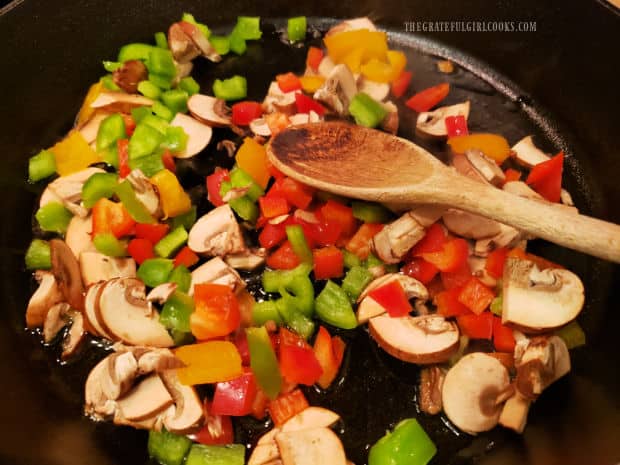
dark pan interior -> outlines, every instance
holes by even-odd
[[[216,2],[142,2],[126,6],[125,2],[96,0],[72,5],[43,0],[22,2],[0,17],[0,55],[5,63],[0,77],[4,103],[0,118],[0,151],[5,159],[0,179],[3,219],[0,223],[3,310],[0,338],[2,388],[0,418],[0,459],[15,464],[138,464],[147,462],[145,432],[92,423],[81,416],[82,388],[86,373],[103,353],[93,342],[77,359],[63,366],[56,362],[57,350],[42,347],[39,336],[24,332],[23,315],[31,284],[23,268],[23,253],[30,239],[31,213],[41,188],[24,183],[27,157],[52,144],[70,128],[87,86],[103,73],[98,61],[114,57],[119,46],[130,41],[146,41],[185,11],[191,11],[211,25],[229,26],[237,14],[259,14],[266,18],[313,14],[312,26],[322,31],[333,21],[318,17],[348,17],[368,14],[390,30],[393,46],[406,50],[417,90],[447,79],[453,88],[447,103],[472,100],[471,130],[500,132],[512,142],[531,132],[546,151],[565,150],[569,159],[565,182],[581,211],[620,223],[618,142],[614,130],[619,120],[610,103],[619,99],[612,70],[613,52],[604,47],[618,42],[619,15],[600,3],[565,4],[559,2],[542,7],[529,0],[517,7],[501,3],[490,13],[483,2],[447,8],[415,2],[366,2],[319,6],[301,0],[294,9],[277,1],[261,7],[242,1]],[[588,345],[573,352],[573,372],[552,387],[533,406],[523,437],[499,429],[477,437],[455,434],[445,420],[417,414],[415,407],[417,368],[397,362],[379,351],[363,329],[343,334],[349,344],[343,380],[324,394],[307,389],[309,401],[336,409],[343,417],[342,436],[351,459],[359,465],[365,463],[367,447],[400,419],[416,415],[438,445],[439,452],[433,463],[611,464],[620,460],[620,429],[618,355],[615,335],[620,320],[616,308],[620,290],[618,267],[544,243],[532,243],[533,249],[573,270],[584,279],[588,302],[580,320],[588,336]],[[260,99],[275,72],[302,71],[306,49],[293,49],[277,40],[284,20],[264,19],[265,40],[250,46],[246,56],[227,59],[216,68],[201,62],[195,72],[206,91],[214,78],[238,73],[248,76],[250,98]],[[405,34],[402,22],[413,19],[436,20],[476,19],[537,20],[537,33],[507,34],[475,33]],[[211,143],[206,156],[179,164],[182,179],[200,196],[203,175],[216,165],[231,164]],[[255,421],[237,422],[237,439],[250,444],[265,427]],[[411,113],[402,111],[401,133],[443,157],[440,146],[413,137]],[[459,65],[457,73],[446,77],[435,70],[435,56],[448,57]]]

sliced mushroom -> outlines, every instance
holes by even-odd
[[[168,370],[185,367],[186,366],[181,360],[177,358],[171,350],[167,349],[162,349],[150,348],[138,357],[138,373],[141,374],[152,372],[157,372],[161,373]]]
[[[112,113],[120,112],[121,113],[130,113],[133,108],[145,106],[151,106],[154,102],[150,99],[137,94],[129,94],[122,92],[101,92],[91,104],[91,108],[102,109]]]
[[[465,150],[465,156],[475,169],[490,183],[496,186],[501,186],[505,180],[505,174],[497,164],[496,162],[485,155],[480,150],[474,149]]]
[[[538,164],[550,159],[550,157],[534,145],[532,135],[525,137],[516,143],[511,149],[513,153],[515,160],[525,167],[530,168]]]
[[[444,212],[442,218],[444,223],[448,230],[460,236],[473,239],[482,239],[497,236],[501,231],[500,223],[483,217],[459,210],[450,208]]]
[[[230,112],[230,108],[228,108],[225,101],[214,97],[201,94],[194,94],[188,99],[187,104],[190,114],[200,121],[201,121],[213,126],[217,126],[221,127],[230,126],[232,123]]]
[[[411,248],[414,245],[425,235],[425,230],[414,218],[410,213],[405,213],[401,217],[389,224],[373,237],[372,241],[372,245],[375,252],[380,259],[389,264],[398,263]]]
[[[63,340],[61,358],[65,360],[72,356],[78,349],[84,339],[85,331],[84,319],[83,314],[72,309],[68,314],[70,319],[71,325]]]
[[[35,276],[39,282],[39,286],[30,299],[26,311],[26,321],[28,328],[34,328],[43,325],[47,314],[50,308],[63,300],[63,295],[53,274],[46,271],[37,271]]]
[[[353,30],[366,29],[371,31],[375,31],[376,27],[372,21],[367,17],[359,17],[345,20],[330,28],[326,34],[326,37],[330,35]]]
[[[382,83],[370,80],[366,78],[362,77],[358,85],[358,91],[365,93],[377,102],[381,102],[387,98],[390,91],[390,87],[388,83]]]
[[[452,354],[459,348],[459,332],[455,323],[446,321],[444,317],[437,315],[430,315],[414,317],[409,316],[394,318],[387,315],[381,315],[369,319],[369,328],[370,334],[382,349],[394,357],[407,362],[421,364],[441,363],[449,359]]]
[[[175,86],[185,77],[189,76],[193,69],[193,64],[191,61],[182,63],[177,61],[174,62],[177,72],[172,82],[172,85]]]
[[[86,380],[84,389],[85,395],[85,414],[97,420],[102,420],[113,415],[116,408],[116,402],[108,398],[104,392],[104,387],[109,377],[108,364],[107,358],[104,358],[91,370]]]
[[[530,406],[532,401],[525,398],[518,392],[515,392],[512,397],[508,398],[503,407],[498,421],[500,425],[513,430],[518,433],[522,433],[525,427]]]
[[[266,113],[280,112],[290,116],[295,112],[296,106],[295,92],[283,92],[276,81],[272,81],[268,89],[267,94],[262,103],[263,108]]]
[[[186,34],[180,24],[181,23],[174,23],[169,27],[168,34],[168,42],[170,50],[172,53],[175,60],[181,63],[185,63],[189,62],[201,54],[201,51],[191,38]]]
[[[227,203],[212,210],[200,218],[192,227],[189,233],[188,242],[189,248],[195,252],[211,256],[223,256],[247,251],[241,230],[237,222],[233,212]]]
[[[136,264],[134,259],[129,257],[125,258],[110,257],[95,251],[85,251],[80,254],[80,266],[81,274],[84,284],[88,286],[101,281],[107,281],[114,278],[132,278],[136,276]]]
[[[512,194],[519,196],[536,200],[545,200],[542,196],[532,189],[525,183],[522,181],[511,181],[506,183],[505,183],[502,189]]]
[[[188,138],[185,150],[175,153],[175,157],[180,158],[189,158],[194,156],[201,152],[210,142],[212,135],[212,128],[187,115],[178,112],[170,123],[171,126],[181,127],[187,135]]]
[[[323,463],[333,465],[346,465],[347,461],[341,441],[335,433],[329,428],[315,428],[286,432],[282,432],[275,436],[280,452],[283,465],[314,465]]]
[[[467,262],[472,275],[478,278],[482,283],[488,287],[493,288],[497,285],[497,279],[490,275],[486,269],[486,265],[487,261],[486,258],[474,255],[470,255],[467,259]]]
[[[176,374],[176,370],[168,370],[161,373],[160,375],[164,383],[174,400],[175,408],[167,413],[163,419],[163,423],[167,430],[179,434],[187,434],[199,426],[204,416],[202,403],[199,398],[194,388],[191,386],[182,385],[178,379]]]
[[[337,422],[341,418],[338,414],[332,411],[322,407],[310,406],[295,415],[284,423],[281,427],[282,432],[298,431],[306,429],[310,429],[322,427],[328,428]]]
[[[103,111],[95,111],[90,119],[80,125],[77,129],[88,144],[96,142],[98,132],[101,122],[111,114],[111,113]]]
[[[382,103],[383,108],[387,111],[387,113],[380,125],[381,129],[391,134],[396,135],[398,132],[400,119],[399,117],[398,108],[392,101],[388,101]]]
[[[166,329],[159,321],[158,313],[153,311],[146,300],[144,283],[134,278],[117,278],[107,282],[101,290],[97,307],[97,317],[105,330],[119,340],[132,345],[143,345],[155,347],[169,347],[175,344]]]
[[[549,268],[541,271],[532,261],[509,257],[506,262],[503,275],[503,292],[502,321],[517,326],[525,332],[535,332],[560,327],[573,320],[580,312],[584,303],[584,287],[578,276],[568,270]]]
[[[517,243],[523,239],[523,234],[515,228],[500,223],[500,232],[496,235],[490,238],[481,239],[476,241],[474,248],[475,255],[481,257],[485,257],[492,251],[498,248],[507,247],[514,247]]]
[[[420,410],[428,414],[434,415],[438,413],[442,410],[442,389],[445,376],[444,370],[440,367],[435,365],[422,368],[420,372],[419,397],[419,402]]]
[[[318,72],[320,76],[326,77],[328,76],[336,65],[333,61],[329,56],[325,56],[321,61],[319,64],[318,68]]]
[[[137,199],[153,217],[160,218],[162,215],[159,196],[155,188],[148,178],[144,174],[140,169],[133,169],[126,178],[132,186]]]
[[[261,444],[257,444],[252,451],[252,453],[248,461],[247,465],[265,465],[271,463],[271,462],[280,458],[280,451],[277,444],[274,439],[272,442]]]
[[[69,223],[65,236],[65,241],[67,245],[71,250],[73,252],[74,256],[79,258],[82,252],[87,251],[96,251],[92,241],[92,220],[90,217],[82,218],[78,216],[73,216]]]
[[[150,291],[146,297],[146,301],[153,302],[163,304],[168,300],[178,287],[177,283],[164,283],[157,286]]]
[[[447,137],[448,134],[445,122],[445,118],[448,117],[463,116],[467,121],[469,115],[470,107],[470,101],[448,106],[441,107],[429,112],[423,112],[418,115],[416,126],[416,130],[420,132],[422,135],[439,138],[440,137]]]
[[[127,60],[117,69],[113,73],[113,80],[116,85],[126,92],[132,94],[137,92],[138,84],[142,81],[148,79],[148,70],[142,61],[138,60]]]
[[[198,48],[201,54],[209,60],[213,62],[220,62],[222,59],[215,49],[211,44],[208,39],[200,30],[196,25],[185,21],[182,21],[176,24],[178,24],[186,35],[189,36],[194,43]]]
[[[133,353],[129,352],[118,352],[106,357],[107,363],[108,376],[102,378],[102,388],[105,395],[108,399],[116,400],[127,393],[131,388],[135,379],[138,375],[138,363]]]
[[[572,207],[575,206],[571,194],[565,189],[561,189],[561,203],[564,205]]]
[[[51,239],[50,244],[52,270],[60,291],[64,295],[64,300],[77,310],[83,310],[84,306],[84,288],[78,262],[73,253],[66,243],[60,239]]]
[[[267,253],[265,248],[259,248],[257,249],[249,249],[245,251],[234,254],[230,254],[225,257],[225,261],[230,267],[247,271],[253,270],[261,266],[265,263]]]
[[[497,359],[481,352],[475,352],[464,356],[447,372],[443,385],[442,394],[443,409],[450,420],[460,429],[470,434],[474,434],[492,429],[498,422],[502,407],[502,403],[512,394],[508,371]]]
[[[267,122],[264,118],[256,118],[250,122],[249,126],[251,131],[255,134],[259,136],[266,137],[271,137],[271,131]]]
[[[228,265],[219,257],[215,257],[192,271],[192,279],[189,294],[192,295],[195,284],[208,283],[228,285],[236,291],[245,288],[245,283],[234,269]]]
[[[102,282],[98,282],[88,287],[85,298],[84,305],[85,315],[94,335],[104,337],[110,340],[114,339],[113,335],[107,332],[99,320],[97,314],[98,314],[97,307],[100,293],[102,286],[106,283]]]
[[[454,154],[452,160],[452,165],[456,170],[458,172],[474,180],[479,182],[488,183],[486,179],[473,165],[464,154]]]
[[[83,184],[94,174],[104,172],[101,168],[91,167],[75,173],[57,178],[46,187],[40,199],[39,206],[42,207],[51,202],[60,202],[74,214],[84,218],[88,215],[88,210],[81,205],[82,193]]]
[[[118,400],[117,404],[120,415],[127,420],[141,420],[149,417],[168,408],[173,403],[173,399],[158,374],[151,374],[136,385],[129,393]]]
[[[70,307],[66,302],[60,302],[50,307],[45,317],[43,324],[43,335],[45,343],[50,343],[65,326],[69,323],[69,319],[67,317]]]
[[[344,116],[348,115],[348,110],[349,104],[357,92],[357,87],[355,79],[348,67],[344,64],[338,64],[330,72],[322,86],[315,92],[313,98],[323,103],[339,115]]]
[[[225,150],[229,158],[233,158],[237,149],[237,145],[234,141],[226,139],[225,139],[218,141],[217,146],[216,145],[217,150]]]

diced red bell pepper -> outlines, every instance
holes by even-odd
[[[287,382],[297,384],[311,385],[317,382],[323,371],[310,345],[301,337],[285,328],[281,328],[279,333],[280,337],[279,358],[279,363],[281,374]]]
[[[435,252],[431,252],[420,254],[424,259],[434,264],[441,272],[453,272],[459,270],[467,260],[468,254],[468,247],[467,243],[464,239],[459,238],[450,240],[443,245],[440,251]]]
[[[504,265],[509,251],[507,248],[498,248],[489,253],[486,260],[485,267],[486,271],[493,277],[497,279],[501,278],[503,274]]]
[[[268,409],[271,417],[275,426],[278,427],[285,423],[289,419],[309,407],[309,404],[301,390],[296,389],[290,392],[282,394],[275,399],[269,402]]]
[[[190,268],[199,262],[199,258],[197,254],[191,250],[188,246],[184,246],[177,254],[174,259],[174,263],[175,267],[181,265],[186,266],[184,267]]]
[[[442,226],[438,223],[434,223],[427,229],[423,238],[414,245],[409,254],[412,257],[418,257],[425,253],[436,252],[440,251],[442,247],[447,241],[447,236]]]
[[[208,200],[215,206],[221,206],[225,203],[222,199],[220,192],[222,182],[230,180],[229,175],[229,170],[217,167],[216,167],[213,173],[206,177],[206,185],[208,193]]]
[[[131,137],[132,136],[136,126],[136,123],[132,116],[128,114],[122,113],[121,114],[121,115],[124,121],[125,126],[125,130],[127,137]]]
[[[137,264],[142,264],[145,260],[156,257],[155,256],[152,243],[146,239],[134,238],[129,242],[127,246],[127,250],[131,257],[135,260]]]
[[[392,82],[391,87],[392,94],[397,98],[402,97],[409,86],[410,82],[412,78],[412,71],[403,71],[398,78]]]
[[[402,267],[401,271],[405,274],[418,280],[423,284],[427,284],[436,276],[439,271],[437,267],[422,258],[415,257]]]
[[[167,150],[164,150],[161,156],[162,160],[162,164],[163,164],[165,168],[174,173],[176,172],[176,164],[173,156],[170,151],[166,149]]]
[[[326,108],[317,101],[310,97],[298,91],[295,95],[296,107],[298,113],[310,113],[310,111],[314,111],[316,113],[320,116],[323,116],[326,110]]]
[[[311,46],[308,50],[306,62],[307,66],[311,68],[313,71],[317,72],[324,55],[323,49],[317,47]]]
[[[342,361],[344,349],[344,343],[339,337],[331,337],[328,331],[321,325],[315,339],[313,350],[318,361],[321,366],[323,373],[317,382],[318,385],[324,389],[328,388],[337,375]]]
[[[384,225],[379,223],[364,223],[359,228],[355,234],[347,242],[345,246],[346,250],[354,254],[364,261],[369,256],[371,249],[371,241],[375,235],[379,233],[383,229]]]
[[[233,341],[241,357],[243,366],[250,366],[250,358],[249,349],[246,332],[244,330],[236,331]]]
[[[516,343],[513,331],[510,327],[503,325],[500,317],[494,316],[493,319],[493,342],[495,347],[497,351],[504,352],[514,352],[515,347]]]
[[[287,176],[278,169],[278,168],[271,164],[270,163],[268,168],[270,175],[275,178],[274,179],[278,180],[282,179],[286,177]]]
[[[352,208],[334,200],[330,199],[325,204],[318,208],[316,213],[322,221],[337,223],[341,225],[341,238],[346,239],[350,238],[356,230],[357,222],[353,214]]]
[[[456,287],[460,287],[466,284],[471,277],[472,276],[470,267],[467,261],[465,261],[460,268],[452,272],[442,272],[440,276],[443,284],[446,289],[450,289]]]
[[[310,229],[307,234],[314,243],[321,246],[326,246],[335,245],[339,238],[342,232],[342,225],[333,221],[322,220],[317,224],[309,225]]]
[[[330,246],[319,249],[313,249],[313,266],[315,279],[324,279],[337,278],[343,275],[344,260],[342,251],[334,246]]]
[[[398,280],[394,280],[386,284],[370,291],[368,295],[386,310],[391,317],[401,317],[409,314],[413,309],[405,292],[402,286]]]
[[[281,246],[267,257],[266,263],[270,268],[277,269],[292,269],[299,265],[301,262],[299,258],[295,253],[289,241],[287,239]]]
[[[137,223],[135,226],[135,235],[137,238],[146,239],[154,245],[158,243],[168,232],[170,227],[166,224],[157,223],[155,224],[149,224]]]
[[[205,419],[203,427],[196,433],[189,435],[190,439],[201,444],[210,445],[221,445],[232,444],[234,441],[234,433],[231,419],[229,416],[215,415],[211,413],[208,404],[205,407]]]
[[[441,83],[441,84],[422,90],[414,95],[405,102],[407,106],[417,112],[424,112],[428,111],[446,98],[450,89],[449,83]]]
[[[195,310],[190,317],[191,333],[199,340],[204,340],[216,338],[228,335],[238,327],[240,322],[240,314],[238,301],[231,287],[224,285],[206,283],[204,284],[195,284],[194,289]]]
[[[113,202],[104,197],[96,202],[92,209],[92,236],[102,233],[112,233],[115,237],[119,238],[129,234],[134,231],[135,222],[125,208],[121,203]]]
[[[269,399],[267,395],[258,387],[256,396],[252,405],[252,411],[251,413],[253,417],[259,420],[264,419],[267,414],[267,408],[269,404]]]
[[[264,218],[269,219],[277,217],[288,213],[290,208],[288,202],[283,196],[275,194],[263,196],[258,199],[261,212]]]
[[[445,124],[447,132],[448,137],[452,137],[464,135],[468,135],[469,133],[466,119],[464,115],[458,115],[454,116],[449,116],[445,118]]]
[[[278,194],[284,197],[292,205],[303,210],[307,209],[312,201],[313,193],[314,193],[313,189],[300,183],[289,177],[285,177],[276,181],[269,192],[274,191],[272,195]]]
[[[125,178],[130,174],[131,170],[129,166],[129,156],[128,151],[129,139],[119,139],[117,142],[117,148],[119,164],[119,174],[120,178]]]
[[[531,253],[526,252],[519,248],[512,248],[508,253],[508,257],[518,258],[524,260],[528,260],[534,262],[540,270],[551,268],[563,269],[564,267],[561,265]]]
[[[286,114],[282,112],[272,112],[264,115],[264,119],[267,124],[272,136],[277,134],[288,127],[291,123],[290,120]]]
[[[260,233],[258,238],[260,246],[268,249],[272,248],[278,245],[284,241],[286,237],[285,225],[279,224],[275,225],[267,222],[263,228]]]
[[[564,154],[560,151],[558,154],[547,161],[538,164],[534,166],[525,182],[532,187],[537,192],[550,202],[560,202]]]
[[[281,91],[286,93],[291,91],[300,90],[302,87],[301,82],[297,76],[293,72],[289,72],[284,74],[280,74],[276,76],[276,80]]]
[[[463,287],[459,295],[458,300],[471,310],[474,314],[480,314],[487,309],[495,297],[495,293],[481,282],[478,278],[472,276]]]
[[[456,287],[451,289],[445,290],[440,292],[434,296],[433,301],[437,308],[437,313],[445,317],[450,317],[471,314],[470,310],[457,299],[462,288]]]
[[[260,103],[252,101],[242,101],[232,105],[232,123],[239,126],[245,126],[249,125],[251,121],[262,116],[263,110]]]
[[[251,413],[254,400],[257,390],[257,384],[254,375],[251,370],[246,370],[241,376],[230,381],[220,382],[216,383],[215,392],[211,408],[211,413],[215,415],[244,416]]]
[[[462,333],[472,339],[484,339],[491,340],[493,331],[493,314],[487,311],[477,315],[472,313],[463,315],[457,317],[457,323]]]
[[[517,181],[521,178],[522,173],[519,171],[511,168],[507,168],[504,172],[505,177],[504,184],[508,182]]]

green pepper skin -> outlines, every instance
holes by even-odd
[[[344,290],[332,281],[328,280],[324,288],[317,297],[315,303],[315,310],[318,317],[327,323],[342,329],[354,329],[357,325],[357,320],[350,303],[349,297]]]
[[[415,418],[410,418],[402,421],[397,425],[392,432],[389,432],[373,445],[369,452],[368,465],[426,465],[437,452],[437,448]]]
[[[278,362],[268,334],[264,326],[259,328],[247,328],[246,331],[250,356],[250,362],[251,368],[256,377],[258,384],[265,393],[271,399],[275,399],[278,395],[282,386],[282,377],[279,368]]]

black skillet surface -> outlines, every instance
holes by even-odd
[[[407,51],[417,90],[446,79],[453,87],[447,103],[472,99],[471,130],[502,132],[512,142],[531,132],[547,151],[565,150],[569,158],[565,182],[581,210],[620,223],[618,143],[614,132],[619,117],[610,105],[619,98],[612,73],[614,45],[618,43],[619,15],[601,4],[586,2],[539,5],[534,1],[522,1],[518,7],[499,2],[491,8],[480,0],[469,5],[445,7],[414,2],[367,2],[317,6],[301,0],[294,9],[278,1],[260,7],[244,1],[187,2],[180,6],[171,1],[131,3],[97,0],[71,4],[41,0],[22,2],[0,17],[1,87],[4,91],[0,125],[0,149],[5,161],[0,178],[3,220],[0,224],[3,308],[0,341],[2,388],[0,395],[0,462],[18,464],[146,464],[145,433],[91,422],[81,417],[82,387],[86,373],[103,352],[90,343],[80,357],[63,366],[56,363],[57,350],[42,347],[39,337],[24,331],[23,313],[31,287],[21,262],[31,231],[31,213],[41,186],[29,186],[24,182],[27,157],[52,144],[69,129],[87,86],[102,74],[98,61],[113,58],[120,44],[150,40],[153,32],[164,29],[186,9],[213,26],[230,24],[238,13],[282,17],[299,14],[346,17],[368,14],[393,31],[392,44]],[[620,322],[616,308],[620,286],[618,267],[538,242],[534,249],[578,272],[587,288],[587,304],[580,320],[588,336],[588,346],[574,351],[572,375],[553,385],[532,408],[525,434],[521,437],[499,429],[475,438],[455,433],[442,418],[417,414],[415,406],[416,367],[395,361],[378,350],[362,329],[343,335],[349,344],[342,380],[325,394],[307,390],[309,401],[336,409],[343,417],[342,436],[350,458],[364,464],[368,447],[402,417],[417,416],[440,448],[433,463],[611,464],[620,461],[620,428],[617,329]],[[302,69],[305,51],[280,44],[274,24],[281,29],[284,22],[265,20],[265,40],[251,46],[244,58],[228,58],[216,68],[201,62],[195,72],[206,91],[214,78],[238,73],[248,75],[250,98],[260,99],[274,73]],[[415,35],[405,32],[403,21],[414,20],[535,20],[536,33],[434,33]],[[216,164],[231,163],[210,144],[205,156],[181,163],[179,170],[185,183],[196,184]],[[237,422],[237,441],[251,442],[265,426],[249,422]],[[435,59],[427,54],[448,57],[461,65],[453,76],[440,75],[435,68]],[[403,111],[402,135],[411,137],[412,113]],[[514,80],[509,80],[472,56],[483,59]],[[311,23],[323,31],[330,21],[316,20]],[[438,146],[415,140],[442,156]],[[532,97],[553,111],[553,118]],[[192,190],[200,197],[200,186]]]

